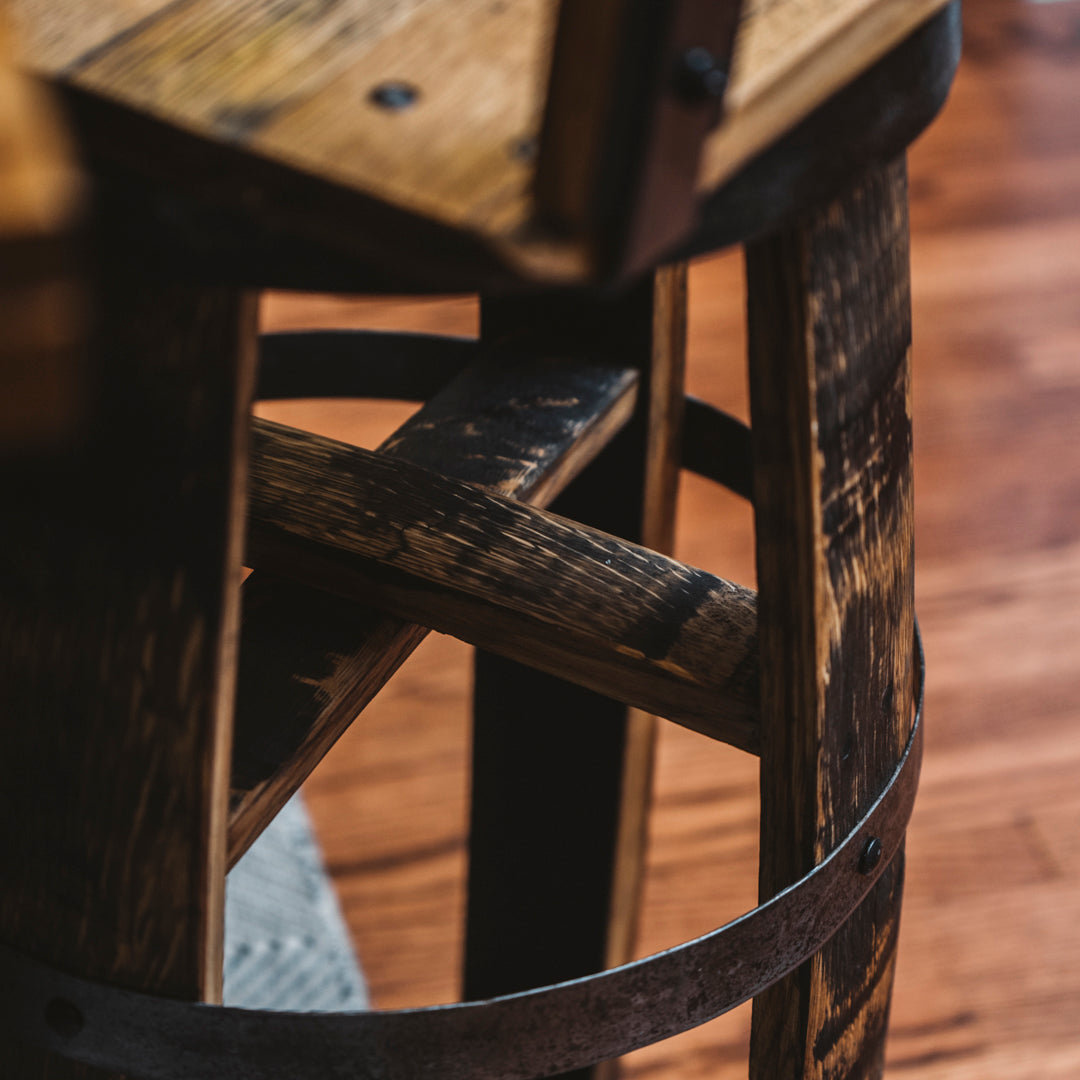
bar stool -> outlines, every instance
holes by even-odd
[[[482,0],[322,4],[15,1],[26,66],[58,88],[93,184],[84,273],[93,293],[88,418],[69,447],[7,460],[0,682],[8,709],[1,736],[0,1030],[17,1080],[83,1076],[81,1061],[139,1080],[302,1077],[531,1077],[589,1068],[755,998],[751,1076],[880,1076],[902,893],[903,835],[918,775],[921,668],[913,613],[909,289],[904,149],[941,107],[958,58],[958,5],[926,0],[784,4],[691,0],[664,5]],[[224,875],[431,627],[478,645],[464,1005],[358,1015],[249,1013],[219,1007]],[[761,907],[717,933],[635,964],[630,959],[655,714],[761,756]],[[751,428],[683,395],[687,257],[735,242],[747,246]],[[278,335],[256,342],[253,288],[481,293],[479,342],[374,334]],[[758,593],[670,558],[678,468],[692,468],[754,499]],[[425,402],[374,454],[248,416],[252,396],[385,396]],[[542,853],[557,846],[574,880],[549,880]],[[541,803],[556,774],[572,795]]]

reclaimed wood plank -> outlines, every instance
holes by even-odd
[[[25,56],[34,70],[44,73],[59,75],[76,67],[81,59],[123,37],[143,22],[152,20],[172,4],[172,0],[97,0],[92,6],[75,0],[9,0],[7,5],[20,36]]]
[[[520,0],[496,5],[484,0],[387,0],[326,5],[309,1],[283,7],[268,0],[188,0],[166,5],[155,2],[150,17],[115,21],[121,31],[103,41],[97,26],[85,30],[93,49],[59,48],[54,39],[78,41],[85,17],[79,0],[65,0],[59,12],[34,0],[17,0],[18,15],[27,27],[30,66],[132,109],[224,145],[238,145],[267,158],[455,227],[485,229],[484,223],[500,222],[499,231],[519,229],[532,175],[531,156],[517,151],[536,135],[543,98],[545,65],[555,10],[550,0]],[[386,83],[406,84],[419,94],[414,108],[384,108],[372,93]]]
[[[353,720],[425,637],[427,630],[395,616],[257,572],[244,585],[244,647],[241,653],[229,840],[230,862],[239,857]],[[638,372],[621,364],[590,361],[570,362],[503,349],[478,361],[442,390],[379,448],[382,456],[414,463],[537,505],[547,504],[630,418],[637,395]]]
[[[739,168],[902,41],[949,1],[946,0],[748,0],[737,36],[730,85],[725,98],[725,118],[706,142],[698,184],[701,193],[715,189]]]
[[[472,782],[463,995],[476,999],[569,978],[630,960],[635,939],[651,789],[655,721],[650,715],[504,657],[478,650],[474,664],[472,726]],[[670,550],[685,349],[685,266],[663,269],[617,299],[550,296],[482,301],[482,336],[511,338],[520,346],[632,360],[643,372],[644,390],[635,419],[554,505],[558,513],[662,551]],[[611,1066],[606,1064],[571,1075],[608,1076]]]
[[[872,803],[894,768],[908,736],[912,704],[913,542],[910,388],[910,297],[904,160],[868,173],[846,196],[747,250],[752,428],[755,451],[755,511],[761,616],[761,696],[762,722],[760,899],[772,897],[827,856]],[[883,854],[893,862],[857,911],[820,954],[755,1000],[750,1077],[875,1078],[881,1075],[898,931],[904,862],[902,850]]]
[[[756,609],[754,592],[641,547],[414,466],[257,419],[254,434],[248,558],[251,563],[325,590],[375,604],[398,615],[544,669],[747,750],[756,749]]]
[[[241,554],[247,420],[253,364],[255,304],[233,290],[190,285],[154,271],[161,250],[125,207],[99,206],[94,338],[90,353],[95,392],[86,443],[62,457],[5,469],[0,627],[0,685],[10,721],[0,727],[0,772],[6,807],[0,818],[0,935],[54,966],[147,992],[196,1000],[220,1001],[225,865],[225,822]],[[14,1047],[4,1047],[5,1070],[20,1079],[84,1077],[82,1068]]]
[[[236,148],[417,217],[469,233],[497,253],[518,274],[577,281],[595,271],[583,244],[536,225],[534,145],[547,96],[546,76],[555,28],[555,5],[548,0],[389,0],[326,5],[309,0],[282,8],[268,0],[184,0],[166,5],[159,0],[88,6],[76,0],[15,0],[13,7],[26,43],[28,67],[228,149]],[[834,92],[893,48],[948,0],[752,0],[740,24],[724,117],[706,146],[698,182],[699,192],[712,190]],[[420,91],[409,107],[387,109],[371,96],[385,82],[406,83]],[[95,131],[98,139],[123,140],[123,113]]]

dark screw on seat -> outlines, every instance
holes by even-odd
[[[685,102],[693,104],[721,98],[726,88],[728,80],[728,72],[709,50],[700,46],[687,49],[679,59],[676,69],[674,83],[675,92]]]
[[[373,103],[382,108],[390,110],[402,110],[408,108],[416,102],[419,96],[419,90],[414,86],[408,83],[400,81],[390,81],[377,85],[370,93],[369,98]]]

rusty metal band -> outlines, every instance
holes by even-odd
[[[902,758],[879,798],[838,848],[810,873],[766,903],[712,933],[653,956],[591,976],[485,1001],[405,1010],[346,1014],[268,1012],[189,1003],[136,993],[71,977],[0,945],[0,1031],[76,1060],[122,1073],[135,1080],[435,1080],[527,1080],[589,1065],[637,1049],[708,1021],[761,992],[817,952],[847,920],[901,846],[914,801],[921,759],[924,658],[917,625],[915,639],[915,720]],[[872,869],[862,856],[874,840],[883,853]]]

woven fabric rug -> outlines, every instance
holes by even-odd
[[[227,1005],[262,1009],[304,1011],[359,1011],[369,1008],[367,989],[302,800],[298,794],[292,799],[226,877],[224,1001]]]

